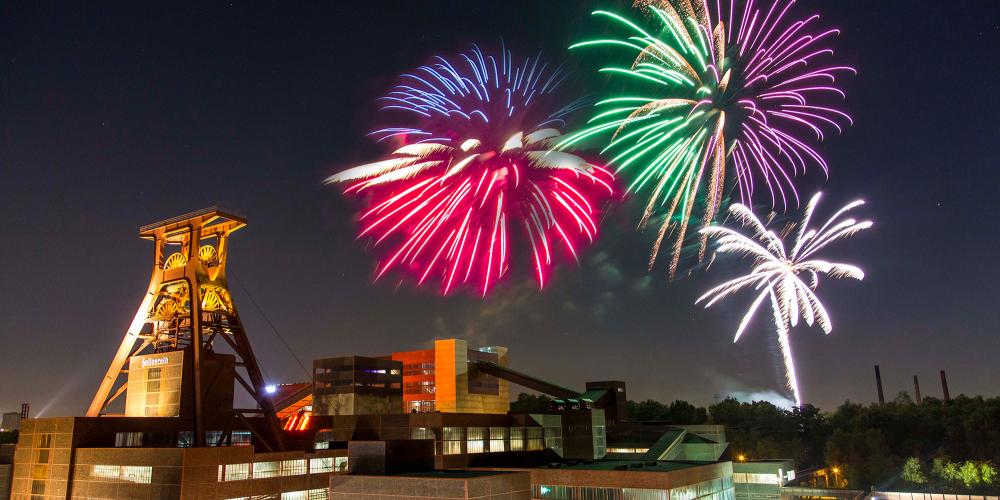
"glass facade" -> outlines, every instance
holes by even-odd
[[[254,462],[252,468],[252,477],[256,479],[262,478],[277,477],[279,473],[279,462],[273,461],[266,462]]]
[[[544,430],[540,427],[525,427],[526,441],[526,450],[531,451],[535,451],[545,449]],[[561,430],[560,428],[559,439],[561,445]]]
[[[509,435],[510,451],[524,451],[524,427],[511,427]]]
[[[247,463],[227,464],[218,466],[218,482],[271,478],[281,476],[295,476],[309,474],[316,474],[336,472],[348,472],[348,457],[319,457],[321,458],[301,459]]]
[[[490,453],[502,452],[506,451],[507,427],[489,427],[490,440],[489,449]]]
[[[150,484],[152,479],[152,466],[130,466],[108,465],[94,465],[90,475],[92,480],[99,481],[146,484]]]
[[[609,488],[599,487],[586,487],[551,485],[532,485],[533,498],[548,500],[688,500],[696,499],[701,500],[734,500],[734,494],[732,478],[728,476],[672,489]]]
[[[467,453],[471,454],[478,453],[483,453],[485,450],[485,440],[487,433],[487,428],[483,427],[467,427],[467,434],[468,438],[467,443]]]
[[[280,476],[290,476],[306,474],[307,469],[306,464],[306,460],[302,459],[297,459],[293,460],[285,460],[280,462]]]
[[[459,427],[444,427],[443,429],[442,454],[446,455],[459,454],[463,453],[462,448],[464,438],[464,434],[465,428]]]
[[[143,442],[143,432],[117,432],[115,435],[115,447],[141,447]]]

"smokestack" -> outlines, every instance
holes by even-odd
[[[941,369],[940,375],[943,393],[943,397],[945,402],[950,402],[950,397],[947,382],[945,371]]]
[[[30,406],[31,405],[27,403],[23,403],[21,406],[21,419],[24,420],[29,418]]]
[[[874,366],[875,371],[876,385],[877,383],[878,400],[880,405],[884,405],[884,396],[882,383],[880,373],[880,369],[878,364]],[[943,378],[943,371],[942,376]]]
[[[915,395],[915,401],[918,405],[922,403],[920,388],[918,380],[918,377],[914,374],[913,379]]]

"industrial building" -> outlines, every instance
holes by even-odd
[[[2,419],[0,419],[0,432],[8,432],[18,430],[20,426],[21,417],[21,413],[17,412],[7,412],[2,414]]]
[[[241,216],[213,207],[139,228],[140,236],[154,243],[152,276],[138,311],[98,388],[86,416],[24,420],[13,460],[12,498],[185,498],[228,499],[427,498],[732,500],[735,496],[733,464],[721,459],[727,445],[722,426],[676,426],[628,421],[625,383],[618,381],[587,382],[582,392],[548,382],[511,368],[508,348],[470,346],[461,339],[437,339],[431,348],[370,356],[347,355],[313,360],[312,380],[280,384],[265,383],[229,289],[224,272],[231,234],[247,224]],[[510,412],[510,383],[553,396],[552,408],[534,413]]]

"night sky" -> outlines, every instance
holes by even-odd
[[[616,208],[605,219],[602,239],[585,253],[580,267],[562,266],[541,294],[531,281],[510,283],[487,300],[461,293],[445,298],[387,280],[372,284],[373,259],[354,238],[356,204],[320,181],[337,169],[375,159],[383,151],[364,136],[378,119],[374,100],[403,72],[437,54],[466,50],[472,41],[495,46],[501,38],[522,57],[542,49],[549,60],[569,59],[584,89],[600,86],[593,62],[565,47],[607,26],[589,17],[592,5],[569,1],[333,2],[306,5],[248,4],[183,7],[122,2],[87,6],[25,1],[0,3],[0,277],[0,410],[9,411],[28,400],[35,415],[82,415],[149,281],[151,244],[137,238],[137,226],[216,203],[248,216],[249,226],[234,236],[229,266],[235,299],[266,374],[271,381],[304,380],[305,375],[249,299],[249,292],[301,360],[348,354],[373,355],[424,347],[435,337],[466,337],[471,343],[509,346],[511,366],[563,385],[582,388],[584,380],[625,379],[631,399],[685,399],[702,405],[729,394],[783,391],[782,371],[772,328],[762,314],[738,345],[731,338],[750,297],[731,299],[708,312],[692,304],[701,291],[731,275],[724,264],[668,283],[664,266],[646,273],[650,235],[633,231],[635,205]],[[876,396],[871,366],[880,363],[888,396],[911,389],[911,377],[919,374],[924,395],[939,396],[938,370],[947,369],[951,393],[998,395],[1000,340],[1000,237],[994,209],[1000,168],[995,154],[1000,135],[1000,2],[992,0],[953,2],[902,0],[802,1],[798,12],[822,10],[826,23],[842,28],[837,57],[861,70],[846,86],[855,126],[821,145],[831,165],[831,178],[805,177],[802,191],[824,190],[826,211],[859,196],[870,201],[859,213],[876,219],[876,227],[834,247],[828,256],[862,264],[868,275],[863,282],[825,280],[820,288],[835,323],[831,336],[803,326],[792,331],[804,399],[828,410],[847,399],[869,403]]]

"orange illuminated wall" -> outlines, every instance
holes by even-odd
[[[495,392],[470,391],[468,360],[473,356],[479,356],[480,352],[470,352],[466,342],[458,338],[434,341],[434,349],[393,353],[392,360],[403,362],[403,391],[404,411],[459,413],[476,413],[503,414],[509,410],[509,386],[506,380],[498,380]],[[507,348],[495,347],[488,350],[500,366],[507,366]]]
[[[403,363],[403,396],[404,412],[410,412],[415,409],[419,412],[428,412],[435,411],[436,392],[435,381],[435,350],[419,350],[413,351],[393,353],[391,359]]]

